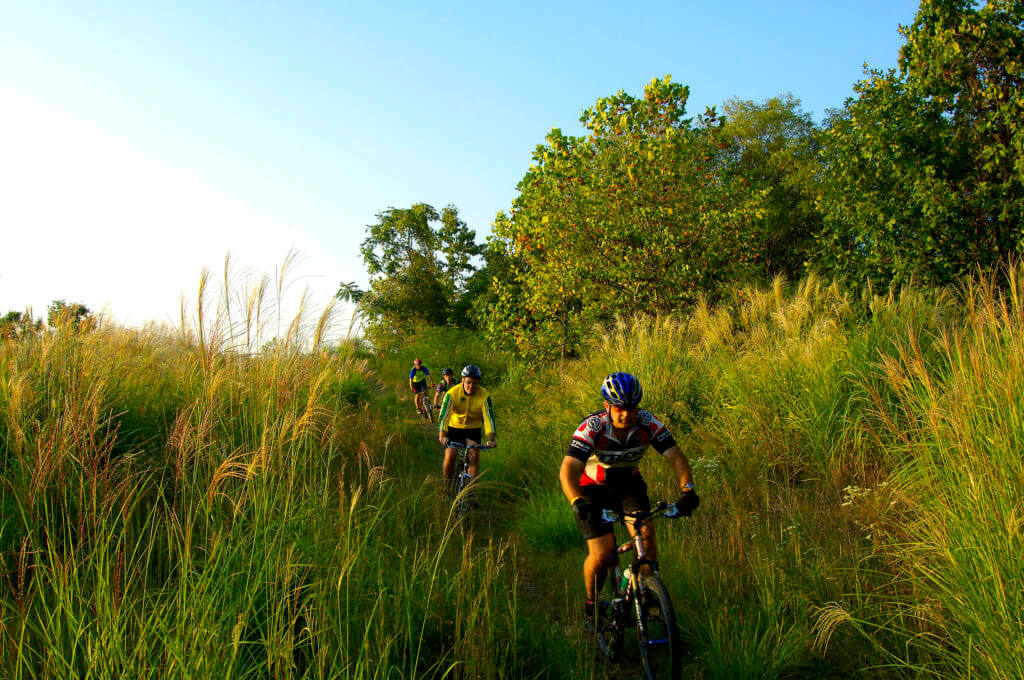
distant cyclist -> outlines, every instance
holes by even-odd
[[[617,557],[612,524],[603,520],[602,510],[630,511],[647,510],[651,507],[646,485],[637,466],[649,446],[658,451],[669,463],[680,486],[680,495],[675,507],[684,515],[690,515],[699,503],[688,461],[665,426],[649,411],[638,409],[643,394],[639,381],[629,373],[618,372],[608,375],[602,383],[601,392],[605,408],[586,417],[573,434],[568,451],[561,465],[560,480],[563,491],[570,502],[578,525],[586,540],[588,552],[583,568],[586,592],[585,613],[587,627],[592,629],[595,603],[610,567],[615,565]],[[654,527],[648,524],[642,528],[649,559],[656,560]],[[627,522],[628,530],[633,533],[632,523]]]
[[[428,381],[430,388],[434,386],[429,370],[423,365],[421,359],[415,358],[413,367],[409,375],[409,387],[414,393],[414,402],[417,413],[419,413],[428,389]]]
[[[438,383],[434,394],[433,403],[436,408],[440,408],[440,404],[446,392],[459,383],[454,376],[454,372],[451,368],[447,367],[442,370],[442,378]]]
[[[446,491],[450,489],[456,461],[456,449],[448,446],[449,442],[457,442],[463,444],[480,444],[481,434],[486,435],[488,449],[496,446],[495,435],[495,424],[491,400],[488,393],[480,384],[482,374],[477,366],[469,364],[461,372],[461,381],[449,389],[445,394],[439,417],[439,442],[446,447],[442,471],[446,486]],[[467,452],[469,456],[469,472],[474,478],[478,474],[479,462],[478,451],[472,450]]]

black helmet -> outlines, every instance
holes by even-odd
[[[449,376],[454,375],[454,374],[453,370],[449,367],[445,367],[441,372],[443,376]]]
[[[463,368],[461,373],[462,377],[467,377],[477,379],[481,379],[482,374],[479,368],[476,365],[470,364]]]

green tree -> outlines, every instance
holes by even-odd
[[[746,181],[729,167],[728,141],[713,109],[694,122],[684,116],[689,89],[666,78],[652,80],[639,99],[622,92],[599,100],[580,117],[588,135],[573,138],[554,128],[534,151],[532,164],[518,186],[519,193],[510,210],[494,221],[494,255],[509,261],[503,272],[493,272],[495,311],[488,318],[488,331],[494,343],[503,343],[521,353],[547,357],[572,355],[595,324],[622,313],[673,311],[690,305],[702,295],[716,297],[725,281],[757,272],[752,228],[758,218],[762,195],[749,189]]]
[[[816,201],[819,188],[821,171],[819,130],[808,113],[802,111],[799,99],[788,93],[759,103],[747,100],[729,99],[722,105],[726,123],[723,128],[723,137],[728,140],[734,170],[746,179],[754,190],[765,192],[763,215],[754,228],[757,244],[752,255],[759,264],[764,279],[781,273],[791,281],[803,274],[804,264],[813,250],[814,235],[821,230],[822,220]]]
[[[91,310],[85,305],[81,303],[68,303],[62,298],[51,302],[48,308],[47,317],[47,325],[54,327],[62,325],[91,328],[94,322]]]
[[[339,284],[339,288],[334,297],[342,301],[356,303],[360,302],[365,293],[355,282],[344,282]]]
[[[857,94],[832,120],[824,144],[825,175],[820,203],[824,218],[816,262],[823,269],[843,272],[855,281],[900,282],[915,277],[935,284],[947,284],[979,267],[989,271],[1024,248],[1024,82],[1024,3],[1019,0],[990,0],[983,5],[967,0],[923,0],[913,25],[902,30],[907,41],[900,54],[899,70],[873,71],[854,88]]]
[[[10,311],[0,318],[0,338],[9,339],[15,339],[24,335],[30,332],[39,332],[42,328],[42,320],[33,318],[31,314],[18,311]]]
[[[378,223],[368,226],[368,235],[360,247],[370,278],[370,289],[364,293],[343,286],[338,295],[359,293],[364,311],[364,329],[372,343],[381,348],[395,346],[422,325],[456,324],[463,325],[470,323],[467,313],[469,303],[463,299],[467,294],[467,283],[476,269],[473,263],[483,250],[475,241],[475,234],[459,217],[457,208],[451,204],[439,212],[430,205],[419,203],[407,208],[391,208],[378,214]]]

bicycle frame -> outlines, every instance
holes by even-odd
[[[643,527],[657,517],[675,518],[680,516],[674,505],[661,500],[649,511],[639,511],[619,514],[611,510],[602,510],[602,520],[609,522],[619,522],[626,524],[627,520],[632,520],[633,528],[633,535],[630,540],[618,546],[616,550],[617,556],[634,550],[635,556],[627,568],[628,576],[624,585],[621,581],[623,575],[617,564],[611,575],[611,585],[614,596],[612,602],[612,616],[620,619],[631,609],[640,637],[642,646],[651,646],[667,644],[669,639],[648,639],[648,629],[643,615],[641,598],[637,595],[643,592],[643,580],[645,576],[641,571],[644,566],[650,565],[654,575],[658,572],[657,562],[648,559],[643,535]]]
[[[636,558],[628,565],[631,572],[630,585],[639,586],[639,568],[645,565],[651,565],[653,570],[657,573],[658,567],[657,562],[647,559],[645,543],[643,537],[643,527],[653,519],[660,516],[676,517],[676,510],[674,505],[661,500],[649,511],[641,511],[624,513],[620,516],[612,510],[606,509],[602,511],[602,519],[607,522],[620,522],[626,525],[626,520],[633,519],[633,535],[630,540],[618,546],[616,550],[617,556],[635,550]],[[614,585],[617,592],[620,584],[616,582]]]
[[[456,449],[459,453],[449,491],[455,500],[455,517],[460,520],[466,518],[473,504],[468,489],[473,480],[472,476],[469,471],[469,451],[486,449],[488,446],[477,444],[463,444],[456,442],[448,442],[446,448]]]
[[[469,473],[469,458],[467,451],[488,449],[488,446],[480,444],[465,444],[449,441],[445,447],[455,449],[459,452],[455,471],[455,491],[456,495],[472,481],[472,477]]]

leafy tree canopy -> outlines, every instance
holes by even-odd
[[[965,0],[923,0],[912,26],[901,29],[907,41],[901,51],[898,71],[872,71],[854,88],[858,96],[833,117],[822,151],[826,169],[820,202],[825,224],[819,238],[817,263],[822,269],[843,272],[855,281],[902,282],[914,277],[943,285],[979,267],[989,270],[1024,248],[1024,39],[1024,0],[989,0],[983,4]]]
[[[47,317],[47,324],[52,327],[63,325],[83,326],[91,326],[92,318],[92,312],[87,306],[81,303],[69,303],[62,299],[58,299],[51,302],[48,308]]]
[[[564,356],[574,353],[593,324],[623,313],[668,312],[690,305],[702,295],[716,296],[725,281],[754,274],[763,264],[754,226],[763,214],[764,192],[751,190],[749,182],[731,167],[730,143],[713,108],[695,122],[684,115],[689,89],[667,77],[650,82],[639,99],[623,92],[600,99],[580,117],[589,134],[574,138],[555,128],[535,150],[532,164],[518,186],[519,193],[508,213],[500,214],[494,224],[493,259],[507,262],[493,277],[495,310],[486,320],[491,339],[521,353],[542,356]]]
[[[23,336],[25,333],[33,331],[37,332],[42,330],[42,319],[34,319],[30,313],[12,310],[8,312],[0,318],[0,338],[9,339],[13,339]]]
[[[762,218],[755,226],[763,277],[768,278],[780,274],[793,281],[803,273],[804,263],[812,252],[815,234],[821,230],[821,215],[816,205],[821,173],[819,130],[808,113],[802,111],[800,101],[790,93],[758,103],[748,100],[730,99],[723,104],[726,121],[722,134],[728,142],[734,170],[748,180],[752,189],[766,192]]]
[[[459,217],[457,208],[451,204],[439,212],[430,205],[419,203],[407,208],[390,208],[377,215],[378,222],[368,226],[368,235],[361,245],[362,258],[370,275],[370,289],[364,293],[352,284],[342,284],[337,297],[359,301],[363,308],[366,333],[371,341],[380,348],[389,347],[398,342],[409,332],[424,324],[471,324],[468,314],[469,304],[463,299],[467,292],[467,282],[476,270],[473,260],[481,254],[483,248],[475,242],[475,234]]]

